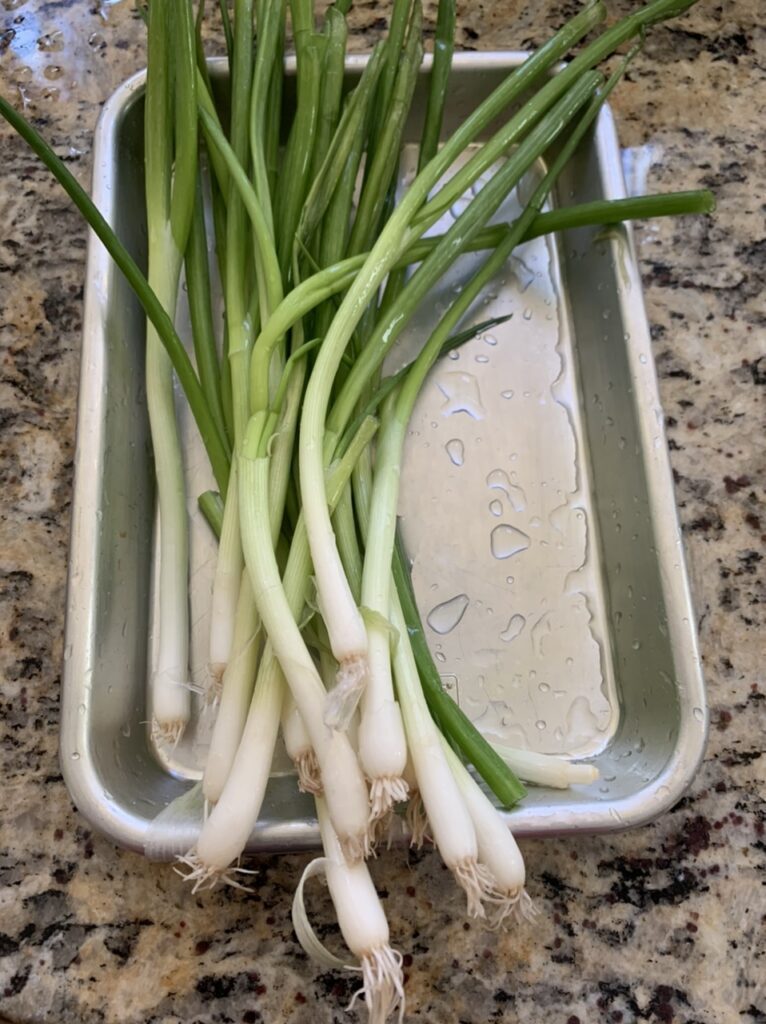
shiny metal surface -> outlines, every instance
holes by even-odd
[[[523,247],[475,314],[478,321],[500,309],[514,318],[436,366],[415,412],[403,470],[402,522],[419,600],[445,684],[486,734],[538,750],[565,751],[599,765],[600,781],[565,792],[534,788],[511,820],[520,835],[625,829],[650,820],[677,801],[692,778],[704,750],[707,713],[652,357],[631,232],[622,228],[606,232],[587,228]],[[146,723],[145,687],[151,655],[154,493],[143,384],[144,321],[137,303],[98,242],[91,239],[88,263],[63,684],[61,755],[64,776],[76,805],[95,827],[127,847],[166,858],[192,845],[196,812],[182,810],[172,821],[151,822],[199,773],[208,722],[200,707],[186,739],[171,754],[153,748]],[[125,83],[106,104],[96,132],[93,198],[137,258],[145,257],[141,111],[142,74]],[[553,205],[621,197],[624,185],[614,124],[608,109],[559,184]],[[311,849],[319,844],[312,806],[278,762],[249,850]],[[457,54],[446,131],[524,58],[515,53]],[[205,612],[214,549],[204,525],[195,522],[192,545],[193,680],[204,673]],[[205,468],[193,430],[185,423],[191,496],[205,485]],[[401,344],[413,343],[437,312],[443,296],[436,295]],[[409,136],[415,141],[422,105],[416,103]],[[365,58],[351,57],[348,79],[357,76]],[[464,266],[443,287],[459,288]]]

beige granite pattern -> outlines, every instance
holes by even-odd
[[[761,0],[705,1],[679,22],[653,32],[614,101],[623,145],[656,147],[650,187],[713,187],[719,204],[716,217],[640,227],[637,235],[712,712],[709,752],[689,795],[656,824],[624,835],[524,842],[532,894],[543,912],[537,922],[508,935],[487,934],[463,922],[459,900],[435,855],[386,856],[372,866],[399,943],[407,952],[408,1020],[483,1022],[750,1024],[766,1021],[766,866],[764,617],[766,308],[766,137],[766,38]],[[347,977],[319,971],[301,954],[290,925],[289,901],[305,857],[264,858],[251,894],[224,891],[194,896],[169,869],[120,850],[90,831],[71,805],[58,768],[56,742],[85,241],[83,225],[56,185],[5,126],[0,126],[0,464],[3,486],[0,533],[0,1013],[13,1022],[154,1024],[291,1021],[295,1024],[342,1021],[352,984]],[[142,24],[130,0],[3,0],[0,4],[0,91],[25,109],[82,182],[88,182],[92,129],[104,98],[144,61]],[[459,2],[458,42],[463,48],[519,48],[538,43],[577,6],[567,2]],[[366,49],[385,27],[387,4],[358,0],[353,13],[353,47]],[[326,898],[318,895],[315,913],[329,922]]]

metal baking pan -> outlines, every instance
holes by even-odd
[[[655,374],[630,227],[611,230],[585,229],[523,245],[474,312],[477,322],[502,311],[513,319],[469,343],[436,366],[415,411],[403,467],[402,528],[431,645],[448,689],[485,734],[512,744],[593,761],[601,771],[599,782],[564,792],[535,787],[510,818],[518,835],[621,830],[653,819],[677,801],[693,777],[703,752],[708,718]],[[200,705],[184,739],[172,753],[154,748],[147,725],[146,683],[152,651],[154,487],[143,383],[144,320],[138,304],[101,246],[91,238],[88,260],[66,629],[61,744],[64,776],[76,805],[95,827],[126,847],[168,858],[193,844],[195,817],[152,826],[155,815],[199,777],[210,715]],[[94,200],[137,258],[145,259],[142,147],[142,73],[127,81],[106,104],[95,134]],[[188,416],[183,415],[192,516],[192,680],[203,677],[214,542],[193,506],[196,494],[210,484],[204,458]],[[299,794],[288,766],[278,755],[260,820],[249,842],[251,851],[306,849],[319,845],[311,801]],[[607,109],[561,179],[552,206],[624,196],[620,152],[611,113]],[[457,54],[444,130],[450,131],[525,56],[515,53]],[[471,265],[466,257],[433,298],[401,344],[414,344]],[[408,131],[414,149],[425,93],[424,75]],[[365,57],[348,58],[349,83],[359,76]],[[226,69],[213,61],[214,80],[221,82]],[[499,214],[512,217],[515,195]],[[408,149],[401,180],[411,177]]]

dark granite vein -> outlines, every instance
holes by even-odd
[[[765,1021],[766,757],[766,680],[762,655],[764,622],[766,302],[766,171],[762,127],[766,120],[766,35],[759,3],[744,0],[736,5],[701,4],[681,21],[652,33],[614,101],[623,145],[655,147],[649,188],[711,186],[719,200],[716,218],[641,225],[636,232],[712,712],[709,752],[690,793],[661,821],[625,835],[524,843],[532,893],[542,912],[535,925],[496,936],[463,921],[460,899],[435,856],[390,856],[372,865],[405,960],[411,1020],[462,1022],[752,1024]],[[13,1022],[148,1024],[341,1021],[354,986],[347,976],[319,971],[305,959],[292,933],[288,908],[304,857],[265,858],[252,893],[192,894],[169,869],[120,851],[89,831],[73,810],[57,767],[56,738],[85,238],[83,227],[54,184],[5,127],[0,127],[0,464],[4,500],[0,514],[0,766],[0,1013]],[[0,10],[0,88],[36,122],[81,181],[88,181],[93,126],[104,98],[143,62],[141,22],[128,0],[3,0]],[[466,49],[517,48],[539,43],[577,4],[506,1],[458,4],[458,44]],[[367,49],[385,30],[387,6],[360,0],[352,13],[352,48]],[[311,908],[329,944],[339,941],[324,891],[311,890]],[[609,6],[614,16],[631,5],[621,0]]]

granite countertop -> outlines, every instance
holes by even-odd
[[[709,694],[712,728],[705,762],[688,794],[656,824],[621,835],[524,842],[531,892],[542,913],[535,924],[493,935],[464,923],[459,900],[435,855],[386,856],[373,866],[398,942],[405,948],[409,1020],[482,1023],[493,1020],[562,1024],[648,1021],[710,1024],[766,1022],[766,866],[764,621],[766,305],[765,157],[766,36],[758,0],[719,5],[706,0],[683,19],[653,32],[614,101],[623,146],[651,146],[650,189],[710,186],[719,200],[715,218],[664,222],[637,229],[637,239]],[[345,977],[317,970],[300,954],[287,909],[305,857],[265,857],[250,894],[224,890],[194,895],[167,866],[151,864],[92,833],[71,805],[56,761],[60,671],[86,234],[79,217],[46,173],[4,125],[0,128],[0,422],[0,459],[4,496],[0,525],[0,666],[0,1015],[14,1022],[309,1022],[340,1021],[353,984]],[[130,0],[2,0],[0,7],[0,90],[27,111],[83,184],[89,181],[92,132],[101,105],[119,83],[144,63],[144,30]],[[459,5],[457,43],[466,49],[519,48],[539,43],[573,5],[502,1]],[[384,30],[387,5],[367,0],[354,6],[352,46],[365,50]]]

